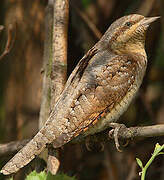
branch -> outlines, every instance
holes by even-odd
[[[131,139],[144,138],[149,137],[164,136],[164,125],[162,124],[160,125],[156,125],[140,127],[132,127],[128,128],[124,125],[121,126],[118,133],[118,138],[121,139]],[[111,127],[112,125],[114,129],[117,125],[117,123],[111,123]],[[112,138],[114,138],[113,135],[112,133]]]
[[[50,65],[51,66],[50,79],[51,96],[50,99],[50,107],[52,110],[57,101],[64,88],[65,82],[66,84],[67,74],[67,38],[68,28],[69,8],[69,0],[54,0],[54,2],[52,1],[49,3],[53,3],[53,7],[54,11],[53,12],[53,22],[52,43],[52,61]],[[52,174],[56,174],[57,171],[59,167],[59,162],[55,156],[57,156],[57,150],[56,150],[51,147],[50,149],[49,147],[49,155],[47,165],[48,169]]]
[[[42,72],[44,73],[43,79],[42,92],[42,98],[40,111],[39,122],[39,129],[44,125],[49,116],[51,109],[51,95],[52,97],[51,90],[51,84],[52,86],[51,77],[52,68],[53,56],[53,48],[52,44],[53,40],[53,22],[54,10],[53,12],[54,6],[54,2],[53,0],[49,0],[46,8],[45,15],[45,34],[44,49],[43,64],[43,68]],[[48,156],[48,161],[46,156],[44,155],[48,153],[42,153],[43,158],[46,160],[47,160],[47,167],[49,171],[54,172],[54,174],[55,174],[59,167],[59,163],[58,159],[54,156]],[[51,151],[51,149],[49,146],[48,148],[48,152],[50,155]]]
[[[9,143],[4,144],[0,144],[0,156],[4,156],[6,154],[11,154],[23,148],[23,146],[24,146],[31,140],[29,139],[24,139],[26,140],[18,141],[13,141]]]
[[[75,10],[76,12],[86,24],[94,35],[98,40],[102,37],[102,33],[100,32],[96,26],[88,17],[85,13],[84,13],[77,7],[76,6],[73,1],[71,4],[71,5]]]
[[[164,125],[163,124],[159,125],[156,125],[140,127],[132,127],[128,128],[124,125],[123,124],[119,130],[118,134],[118,138],[123,139],[133,139],[151,137],[155,137],[164,136]],[[5,154],[9,154],[14,153],[14,152],[19,150],[31,140],[28,139],[24,139],[26,140],[19,141],[15,141],[5,144],[0,144],[0,156],[2,156]],[[109,135],[108,133],[104,133],[104,131],[96,135],[96,137],[97,137],[95,141],[96,143],[104,141],[109,141]],[[112,134],[110,138],[114,138]],[[79,143],[79,140],[78,142],[76,141],[76,143]],[[91,138],[92,140],[95,138]],[[75,142],[75,141],[73,142],[74,144]],[[114,124],[116,123],[111,123]],[[107,132],[106,130],[105,132]],[[80,142],[81,144],[81,141]]]
[[[53,50],[53,57],[51,75],[51,109],[52,109],[64,88],[65,82],[66,84],[67,74],[67,40],[68,24],[69,10],[68,12],[69,6],[68,0],[55,0],[54,2],[53,31],[53,42],[52,46]]]
[[[45,34],[44,47],[43,64],[43,70],[42,68],[43,76],[42,93],[42,97],[41,104],[39,120],[39,130],[43,126],[47,119],[48,119],[50,111],[50,93],[51,89],[50,84],[50,73],[52,61],[52,37],[53,19],[53,4],[50,0],[49,3],[46,8],[45,13]]]
[[[14,38],[12,38],[12,33],[14,28],[12,24],[10,24],[8,28],[8,36],[6,45],[4,50],[2,54],[1,56],[0,54],[0,60],[2,60],[2,58],[8,54],[13,46],[16,36],[16,30],[15,33]],[[0,31],[2,31],[3,27],[2,25],[0,28]]]

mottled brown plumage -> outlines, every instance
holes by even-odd
[[[110,122],[116,122],[122,113],[125,111],[135,95],[140,86],[146,69],[147,59],[144,47],[146,30],[150,23],[157,19],[159,17],[147,18],[143,16],[135,14],[126,16],[119,19],[112,24],[100,40],[80,61],[70,76],[63,92],[59,98],[49,118],[43,127],[31,141],[8,162],[3,168],[1,172],[4,174],[9,174],[17,171],[28,163],[46,147],[46,144],[53,142],[55,148],[60,147],[74,138],[79,135],[85,136],[99,132],[107,128]]]

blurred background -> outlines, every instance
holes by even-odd
[[[3,52],[7,38],[7,29],[10,24],[17,23],[16,32],[16,38],[13,46],[9,54],[4,57],[0,62],[0,143],[6,143],[15,140],[20,140],[33,137],[38,130],[38,122],[41,98],[42,78],[41,70],[43,62],[44,30],[44,26],[45,8],[47,4],[47,0],[0,0],[0,24],[6,27],[0,35],[0,52]],[[139,93],[135,100],[130,106],[127,112],[120,118],[128,127],[135,126],[143,126],[157,124],[162,124],[164,120],[164,17],[164,0],[74,0],[70,0],[70,9],[68,41],[68,76],[77,63],[88,49],[94,45],[114,20],[127,14],[137,13],[146,16],[156,16],[160,15],[161,19],[151,25],[147,34],[146,45],[146,49],[148,56],[148,66],[145,78]],[[61,164],[60,171],[81,180],[140,180],[138,174],[140,170],[136,164],[135,158],[138,157],[145,163],[150,157],[156,143],[164,144],[164,140],[161,136],[160,138],[149,138],[136,140],[131,141],[122,153],[117,152],[113,141],[108,141],[105,145],[104,151],[102,151],[95,145],[92,151],[87,151],[85,144],[78,144],[74,145],[70,144],[64,146],[60,151],[60,156]],[[147,180],[164,180],[164,159],[161,155],[153,162],[148,171]],[[34,165],[37,160],[35,160],[17,174],[14,179],[24,179],[24,175],[34,169]],[[8,154],[0,157],[0,168],[14,155]],[[90,28],[91,24],[95,25],[99,31]],[[1,174],[0,179],[6,179]]]

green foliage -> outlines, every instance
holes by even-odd
[[[38,173],[35,171],[31,172],[26,178],[26,180],[46,180],[47,176],[46,172],[45,171]]]
[[[61,174],[53,175],[50,173],[47,174],[45,171],[43,171],[39,173],[38,173],[35,171],[32,172],[28,175],[27,176],[25,180],[76,180],[76,178],[74,177],[70,177],[64,174]],[[10,179],[8,180],[12,180],[14,179]]]
[[[137,164],[141,167],[139,168],[143,168],[143,165],[141,160],[137,158],[136,157]]]
[[[47,178],[46,180],[76,180],[76,178],[74,177],[70,177],[64,174],[61,174],[53,175],[50,173],[48,173]]]
[[[137,163],[140,167],[142,170],[141,174],[140,172],[141,176],[141,180],[145,180],[145,178],[146,172],[148,168],[155,158],[156,157],[159,155],[163,155],[164,153],[164,152],[160,152],[164,149],[164,145],[162,145],[162,146],[157,143],[155,147],[154,151],[151,157],[148,162],[147,162],[145,166],[143,166],[143,164],[141,160],[137,158],[136,159]]]

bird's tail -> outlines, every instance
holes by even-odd
[[[31,160],[35,158],[36,155],[40,154],[43,149],[45,148],[47,143],[49,143],[49,141],[45,136],[45,135],[40,132],[42,131],[39,131],[29,143],[28,143],[5,165],[0,172],[6,175],[17,172],[18,170],[28,164]]]

